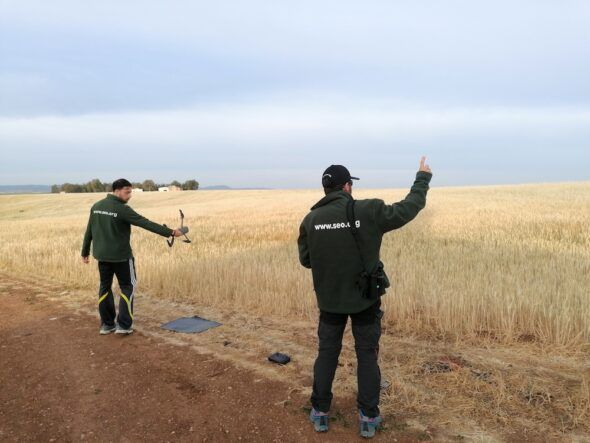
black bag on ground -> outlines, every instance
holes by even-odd
[[[291,360],[289,356],[285,354],[281,353],[274,353],[268,357],[268,360],[272,362],[284,365],[290,362]]]

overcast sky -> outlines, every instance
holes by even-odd
[[[203,185],[225,184],[240,187],[317,187],[323,170],[332,163],[347,165],[363,187],[409,186],[421,155],[426,154],[435,174],[432,185],[455,185],[589,180],[590,155],[590,2],[586,1],[335,1],[106,1],[0,1],[0,184],[46,184],[126,177],[132,181],[152,178],[158,182],[196,178]]]

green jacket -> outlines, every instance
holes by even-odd
[[[126,261],[133,256],[130,244],[131,224],[161,235],[167,237],[171,235],[173,230],[165,226],[150,221],[137,213],[127,205],[124,201],[112,194],[108,194],[105,198],[97,202],[92,206],[83,242],[81,254],[84,257],[89,255],[91,243],[93,243],[92,253],[97,261],[117,262]]]
[[[346,209],[348,201],[354,197],[343,191],[336,191],[328,194],[313,206],[300,225],[298,244],[300,261],[303,266],[312,270],[313,283],[320,309],[327,312],[351,314],[359,312],[374,304],[376,300],[363,298],[357,284],[357,279],[363,268],[359,252],[347,221]],[[378,199],[355,200],[355,218],[365,265],[371,273],[378,265],[383,234],[392,230],[400,228],[412,220],[424,208],[432,174],[425,172],[418,172],[410,193],[400,202],[389,205]]]

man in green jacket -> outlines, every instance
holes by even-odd
[[[99,312],[101,319],[100,335],[105,335],[114,332],[118,334],[132,334],[134,295],[137,282],[135,270],[135,263],[130,244],[131,225],[135,225],[165,237],[173,236],[177,237],[183,235],[180,231],[153,222],[143,217],[126,205],[132,194],[132,184],[125,179],[117,179],[112,186],[112,193],[92,206],[83,242],[81,254],[83,263],[88,264],[91,242],[93,256],[97,260],[100,277],[99,298]],[[111,286],[115,274],[121,290],[118,317],[116,313],[114,297]]]
[[[370,274],[377,275],[383,264],[379,260],[383,234],[402,227],[413,219],[425,206],[427,193],[432,175],[430,168],[422,157],[416,179],[408,195],[402,201],[389,205],[378,199],[354,200],[352,196],[352,180],[356,180],[343,165],[332,165],[324,173],[321,180],[326,196],[315,204],[301,223],[298,240],[299,260],[304,267],[311,268],[314,288],[320,312],[318,331],[319,351],[314,367],[314,380],[311,401],[313,407],[310,416],[317,432],[328,431],[328,414],[332,398],[332,385],[342,345],[342,339],[348,316],[351,320],[357,358],[358,395],[357,400],[360,416],[360,431],[362,437],[373,437],[382,420],[378,409],[381,377],[377,359],[381,332],[381,323],[380,296],[388,285],[387,279],[376,280],[370,278]],[[377,289],[371,292],[367,289],[373,286]]]

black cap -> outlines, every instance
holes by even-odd
[[[347,168],[341,165],[332,165],[323,172],[322,178],[322,184],[324,188],[334,188],[338,186],[341,186],[352,180],[359,180],[359,178],[351,176]]]

